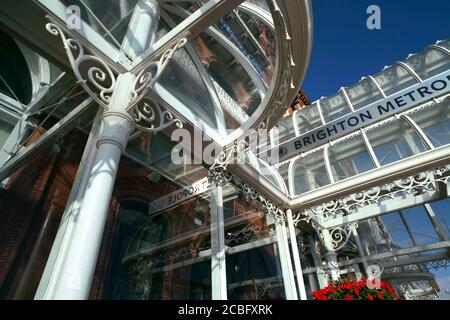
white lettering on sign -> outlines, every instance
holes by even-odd
[[[182,188],[154,201],[150,203],[149,208],[149,214],[151,214],[167,208],[204,192],[208,189],[209,185],[208,179],[204,178],[194,183],[190,186]]]

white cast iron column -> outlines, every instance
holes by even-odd
[[[211,226],[211,269],[212,291],[212,300],[227,300],[227,289],[226,266],[226,252],[224,232],[223,200],[222,186],[218,183],[213,183],[211,187],[211,200],[210,204]]]
[[[324,244],[327,250],[327,251],[324,256],[327,262],[329,270],[330,270],[331,278],[334,281],[339,279],[338,265],[337,260],[337,256],[336,252],[332,249],[333,247],[332,239],[329,230],[325,229],[322,230],[323,242]]]
[[[133,129],[134,121],[127,111],[136,78],[134,74],[129,72],[118,75],[115,86],[107,108],[102,115],[100,129],[94,150],[92,166],[86,168],[91,171],[89,178],[81,188],[86,190],[78,212],[72,212],[70,216],[72,226],[70,236],[66,237],[62,236],[63,243],[54,244],[56,259],[50,262],[54,265],[45,268],[51,271],[36,298],[49,299],[88,299],[102,238],[115,180],[121,155],[125,150],[129,136]],[[135,35],[134,40],[128,44],[136,55],[141,54],[151,43],[155,37],[158,24],[148,19],[159,19],[159,13],[157,2],[153,0],[146,0],[138,2],[130,24],[127,39]],[[77,175],[84,174],[79,171]]]
[[[87,299],[95,269],[103,232],[120,158],[125,149],[129,135],[133,128],[134,121],[124,109],[127,104],[135,76],[129,72],[118,76],[116,88],[111,98],[110,109],[103,114],[100,129],[95,158],[84,198],[80,210],[76,215],[76,226],[73,233],[72,240],[65,254],[54,290],[54,295],[51,299]]]
[[[286,212],[288,226],[291,243],[291,246],[294,263],[296,273],[297,283],[298,288],[301,301],[302,300],[307,300],[306,290],[305,288],[304,281],[300,259],[298,248],[297,240],[295,230],[292,214],[292,210],[288,209]]]
[[[275,230],[275,234],[278,248],[284,287],[285,289],[286,300],[298,300],[297,291],[294,276],[288,242],[286,228],[284,221],[278,217],[274,217]]]

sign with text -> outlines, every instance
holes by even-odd
[[[158,199],[150,203],[149,208],[149,214],[155,213],[191,198],[204,192],[208,190],[209,185],[208,178],[204,178],[200,180],[187,187],[182,188],[176,191],[170,193],[165,196]]]
[[[446,71],[423,82],[400,91],[382,100],[378,101],[345,116],[337,119],[307,133],[283,143],[269,151],[269,156],[273,152],[278,153],[280,163],[285,161],[303,152],[307,151],[352,132],[358,129],[379,121],[416,106],[419,104],[441,95],[450,91],[450,71]],[[267,156],[267,151],[264,151],[257,155],[263,158]]]

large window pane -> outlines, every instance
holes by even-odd
[[[294,190],[291,191],[295,196],[318,188],[326,185],[330,183],[328,175],[325,166],[323,155],[323,149],[308,155],[304,157],[298,158],[295,162],[293,166],[293,179],[292,183]]]
[[[116,273],[110,273],[110,283],[113,291],[103,293],[113,295],[121,295],[122,285],[126,283],[132,290],[126,289],[131,295],[123,298],[162,299],[210,299],[211,287],[210,259],[202,257],[202,252],[210,248],[209,204],[203,200],[192,199],[183,204],[148,217],[148,203],[142,202],[136,207],[136,203],[132,203],[132,211],[126,208],[131,204],[122,203],[121,220],[120,228],[124,223],[123,230],[133,228],[134,232],[128,231],[125,235],[121,235],[121,229],[116,230],[116,238],[120,239],[116,244],[126,250],[111,266],[116,268]],[[132,223],[137,224],[135,227],[126,225]],[[121,272],[124,276],[121,282]],[[140,229],[136,230],[140,223]]]
[[[306,106],[292,116],[297,118],[298,125],[300,134],[302,134],[314,129],[322,125],[318,108],[317,103],[311,104],[313,105]]]
[[[405,61],[421,78],[423,80],[427,79],[433,76],[445,71],[449,69],[450,65],[450,56],[443,52],[436,49],[427,49],[423,52],[419,54],[412,56]]]
[[[13,129],[13,126],[10,124],[4,121],[0,120],[0,149],[1,149],[8,138]]]
[[[422,129],[428,138],[435,147],[443,146],[450,143],[450,99],[447,99],[439,103],[424,109],[418,111],[410,115],[410,116]]]
[[[344,179],[369,170],[375,168],[362,138],[359,134],[355,136],[337,143],[329,147],[329,157],[332,171],[334,178],[336,181]]]
[[[436,219],[439,224],[446,235],[446,236],[450,238],[450,199],[446,199],[442,200],[430,203],[430,205],[433,211],[436,216]]]
[[[227,256],[227,269],[228,299],[235,300],[275,300],[284,299],[284,288],[282,284],[281,271],[277,265],[277,253],[274,244],[262,247],[252,249]]]
[[[423,245],[438,242],[440,241],[438,234],[437,234],[425,209],[423,205],[412,207],[413,208],[404,209],[400,211],[404,218],[405,224],[411,232],[411,236],[414,241],[414,245]]]
[[[351,112],[351,110],[346,101],[342,93],[339,93],[333,96],[325,98],[320,101],[321,108],[325,122],[329,122]]]
[[[74,129],[56,143],[38,151],[36,155],[2,182],[0,186],[0,219],[2,223],[0,227],[0,299],[33,299],[40,281],[65,209],[79,165],[87,137],[84,132]],[[27,145],[36,141],[49,128],[42,126],[30,136]],[[84,118],[86,125],[90,122]],[[88,116],[93,117],[93,113]]]
[[[402,119],[396,119],[381,126],[371,128],[367,131],[367,135],[379,162],[382,165],[388,164],[420,153],[427,149],[420,138],[410,126],[407,122]]]
[[[395,65],[386,69],[380,73],[374,76],[374,78],[381,87],[387,96],[391,95],[401,90],[413,85],[417,83],[417,82],[407,70],[399,65]]]
[[[355,85],[350,87],[346,89],[346,91],[353,106],[355,110],[357,110],[367,106],[372,103],[381,99],[382,99],[382,95],[374,83],[369,78],[365,78]]]

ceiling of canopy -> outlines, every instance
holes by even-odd
[[[137,0],[114,0],[106,1],[83,0],[35,0],[35,10],[62,22],[71,18],[75,5],[82,19],[80,28],[65,30],[71,36],[77,37],[88,52],[97,56],[110,65],[115,73],[140,69],[153,60],[180,37],[188,38],[187,45],[177,51],[153,89],[165,103],[187,126],[199,128],[216,143],[222,146],[232,144],[252,128],[271,128],[279,119],[295,95],[303,79],[309,60],[312,38],[312,19],[310,3],[306,0],[276,0],[179,1],[159,0],[160,18],[155,41],[141,56],[135,57],[124,46],[127,29],[135,8],[141,2]],[[45,19],[35,18],[29,20],[32,27],[22,34],[47,58],[58,61],[62,67],[67,66],[63,56],[63,47],[55,38],[45,32]],[[23,17],[12,18],[11,23],[19,23],[21,18],[29,18],[25,12]],[[9,8],[3,8],[1,14],[6,14]],[[37,32],[35,40],[32,33]]]

